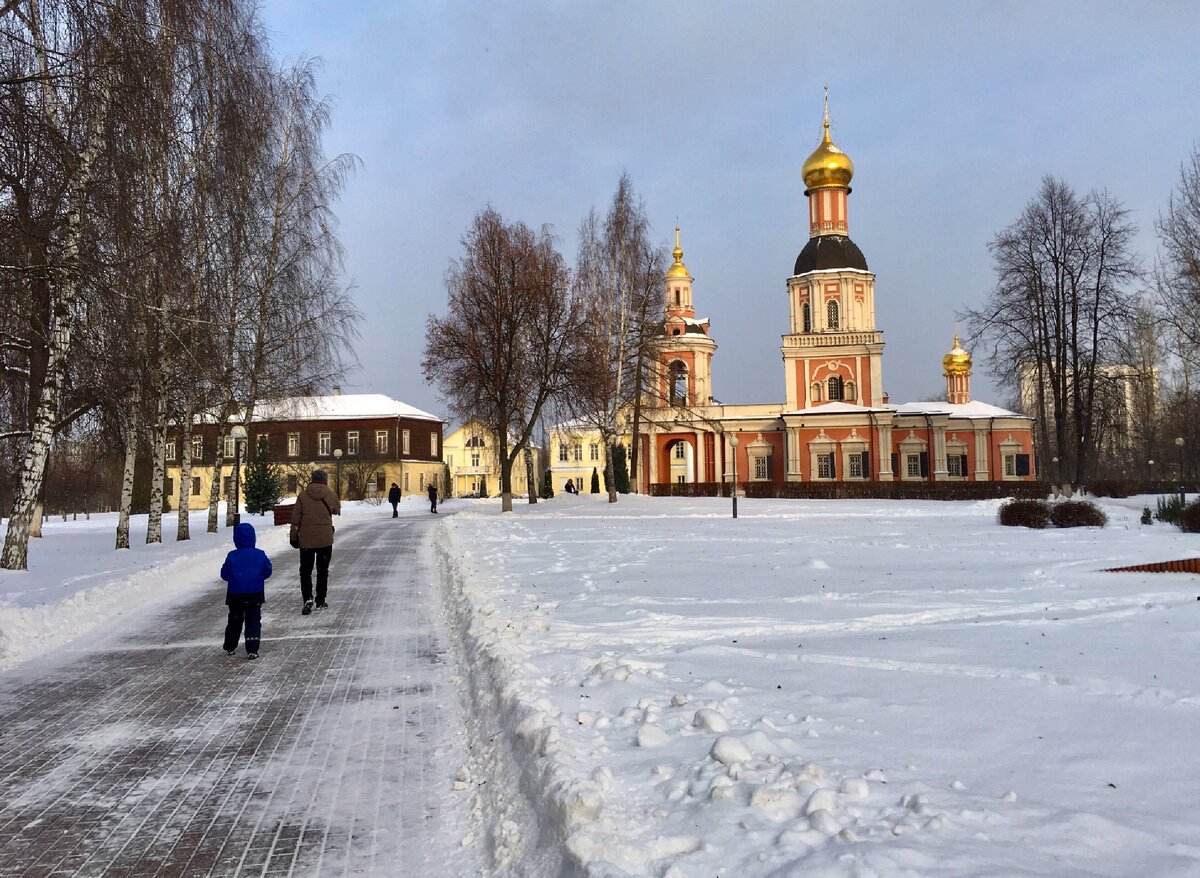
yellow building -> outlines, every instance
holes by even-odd
[[[568,422],[551,427],[549,438],[549,458],[547,465],[551,472],[552,485],[556,494],[564,491],[568,480],[572,482],[579,493],[586,493],[591,491],[591,477],[594,469],[599,476],[601,491],[604,491],[603,475],[607,459],[606,451],[599,431],[595,428],[576,422]],[[629,434],[623,434],[619,440],[626,450],[627,468],[631,446]]]
[[[460,497],[481,496],[499,496],[501,468],[497,444],[494,433],[473,419],[446,436],[443,448],[444,460],[450,474],[450,496]],[[514,463],[511,476],[513,494],[528,496],[529,486],[524,458],[521,454]],[[535,484],[541,471],[540,449],[532,449]]]

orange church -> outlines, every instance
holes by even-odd
[[[859,482],[1026,481],[1033,479],[1033,421],[1029,417],[970,399],[971,357],[956,338],[942,362],[947,401],[892,404],[884,391],[882,331],[875,324],[875,277],[849,233],[848,204],[854,168],[850,157],[831,141],[827,98],[822,139],[802,167],[808,202],[808,237],[786,282],[790,320],[781,342],[787,400],[774,405],[733,405],[714,402],[712,380],[715,345],[709,320],[697,318],[693,302],[693,279],[685,265],[677,227],[673,263],[666,274],[666,302],[663,329],[657,343],[657,390],[641,440],[641,490],[672,482],[719,482],[731,479],[736,454],[737,482]]]

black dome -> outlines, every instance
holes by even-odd
[[[820,235],[810,239],[797,257],[793,274],[798,275],[817,270],[827,270],[848,268],[867,271],[868,267],[861,250],[849,237],[834,235]]]

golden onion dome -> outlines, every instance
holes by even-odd
[[[960,344],[959,337],[955,334],[953,348],[943,357],[943,366],[946,374],[961,374],[970,373],[972,364],[971,356]]]
[[[666,278],[690,278],[690,273],[682,261],[683,251],[680,245],[680,228],[677,226],[675,230],[676,234],[676,241],[674,250],[672,252],[674,262],[668,270]]]
[[[829,186],[848,188],[854,172],[853,164],[849,156],[836,146],[831,140],[828,107],[828,95],[826,92],[822,142],[803,164],[802,175],[806,188],[810,190]]]

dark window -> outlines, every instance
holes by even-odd
[[[898,453],[891,453],[891,469],[893,474],[897,474],[899,467],[899,457]]]
[[[929,473],[929,461],[928,452],[920,452],[920,475],[923,477],[928,477]]]
[[[1027,454],[1016,454],[1016,476],[1028,476],[1030,473],[1030,456]]]
[[[841,400],[843,397],[843,385],[841,377],[837,376],[833,376],[828,379],[828,399],[832,401],[835,400]]]
[[[810,332],[812,328],[811,311],[809,303],[806,302],[802,304],[802,323],[804,332]]]
[[[861,461],[863,478],[869,478],[871,474],[870,465],[870,452],[861,452]]]
[[[286,490],[290,493],[297,493],[298,487],[298,481],[297,476],[293,474],[288,474],[286,482]]]
[[[167,497],[172,497],[174,494],[174,480],[171,478],[165,478],[165,486],[164,490]]]
[[[198,477],[193,477],[191,481],[192,481],[192,488],[191,492],[192,496],[199,496],[201,492],[201,479]]]

